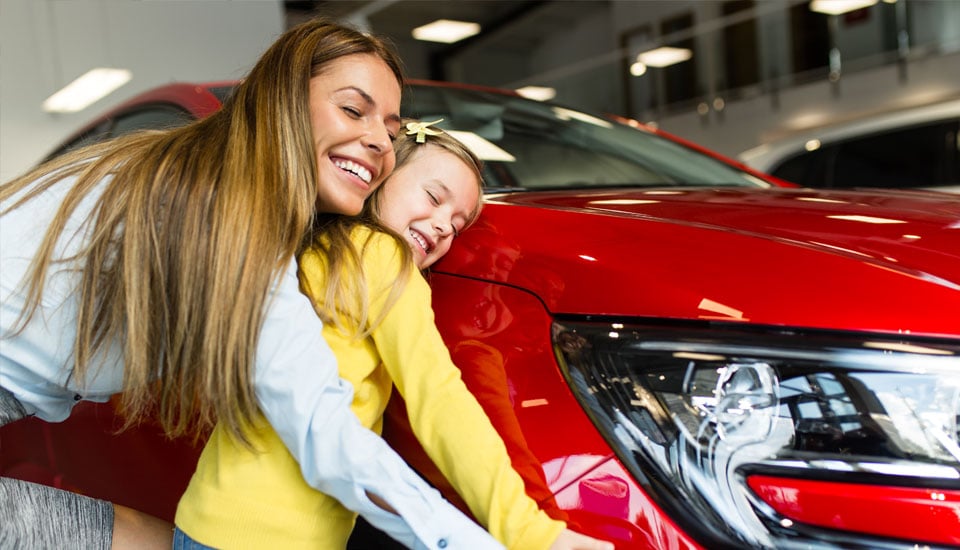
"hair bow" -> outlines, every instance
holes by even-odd
[[[410,122],[406,124],[406,135],[412,135],[416,134],[416,143],[425,143],[426,137],[428,135],[434,136],[442,134],[442,130],[429,127],[444,120],[442,118],[431,122]]]

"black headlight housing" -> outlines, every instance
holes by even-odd
[[[631,474],[682,527],[710,548],[875,546],[889,540],[874,533],[850,533],[805,525],[783,516],[750,489],[748,478],[753,475],[901,487],[931,487],[956,491],[960,484],[960,341],[895,338],[880,336],[692,323],[671,324],[566,318],[555,321],[552,334],[556,355],[573,393]],[[926,542],[952,542],[950,537]]]

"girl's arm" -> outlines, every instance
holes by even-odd
[[[500,548],[490,536],[441,497],[438,492],[420,479],[382,439],[362,426],[351,411],[352,387],[339,377],[333,353],[321,336],[322,324],[307,298],[299,292],[296,263],[292,261],[275,288],[259,340],[256,363],[256,393],[263,413],[298,462],[305,480],[313,487],[338,499],[344,506],[361,514],[374,525],[411,548]],[[389,513],[371,500],[370,495],[375,495],[400,514]]]
[[[523,481],[513,468],[504,444],[475,398],[465,386],[434,323],[429,287],[423,278],[415,273],[409,280],[400,297],[373,332],[373,337],[385,367],[405,401],[414,432],[432,460],[450,481],[478,519],[499,540],[511,548],[549,548],[565,529],[565,524],[546,515],[526,493]],[[388,236],[372,240],[362,257],[370,288],[383,289],[385,282],[371,279],[378,274],[397,273],[397,244]],[[371,317],[377,317],[383,304],[384,291],[373,295]]]

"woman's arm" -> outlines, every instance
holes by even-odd
[[[300,465],[305,480],[313,487],[338,499],[344,506],[361,514],[374,525],[411,548],[499,548],[489,535],[444,500],[437,491],[420,479],[382,439],[362,426],[350,410],[352,387],[338,376],[333,353],[321,336],[322,324],[307,298],[299,292],[296,262],[291,262],[274,291],[261,334],[257,352],[256,393],[263,413]],[[373,502],[369,495],[375,495],[400,514],[388,512]]]

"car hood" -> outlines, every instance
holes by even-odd
[[[535,293],[551,313],[726,321],[817,328],[960,336],[960,200],[948,195],[919,192],[850,192],[797,189],[672,188],[664,189],[508,193],[490,196],[480,220],[457,241],[447,258],[436,267],[437,271],[503,283]]]

